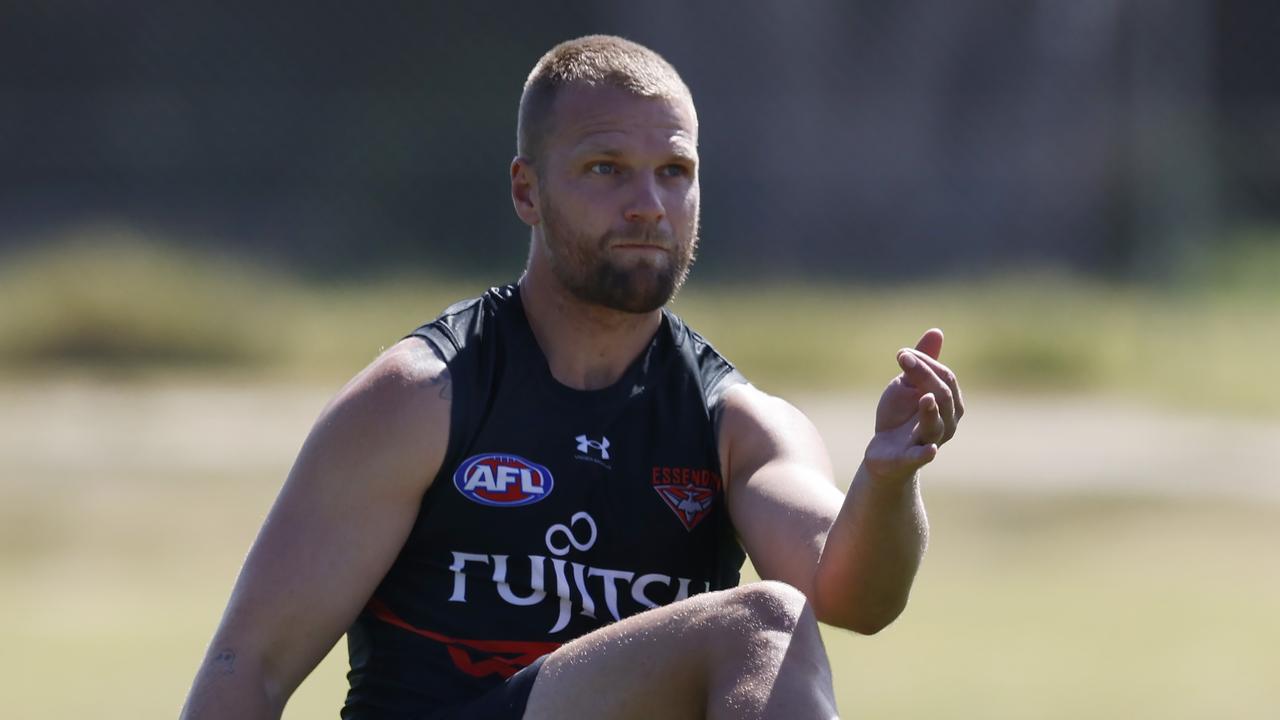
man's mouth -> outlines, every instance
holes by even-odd
[[[607,248],[631,251],[645,251],[649,252],[660,251],[668,253],[673,253],[676,245],[672,236],[656,228],[629,228],[625,232],[611,233],[605,239]]]
[[[656,250],[666,252],[670,250],[665,246],[651,243],[646,243],[629,242],[625,243],[618,243],[610,246],[615,249],[628,249],[651,250]]]

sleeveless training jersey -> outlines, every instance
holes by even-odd
[[[529,327],[517,287],[508,285],[447,309],[441,317],[415,331],[446,361],[452,378],[452,412],[447,452],[401,553],[349,632],[350,686],[343,718],[420,716],[480,694],[567,641],[622,618],[699,593],[736,586],[743,558],[723,500],[714,418],[722,392],[745,379],[676,315],[664,310],[660,330],[614,386],[594,391],[576,391],[556,382]]]

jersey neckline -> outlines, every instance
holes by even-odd
[[[671,315],[667,309],[663,308],[659,327],[643,350],[631,362],[617,381],[607,387],[591,390],[576,389],[561,383],[551,372],[548,361],[530,326],[518,283],[514,283],[500,289],[499,297],[505,296],[512,306],[509,324],[518,339],[520,357],[529,358],[528,369],[537,376],[538,386],[548,389],[555,398],[571,403],[608,404],[612,401],[621,401],[644,392],[646,388],[646,378],[659,368],[657,364],[669,353],[663,351],[671,345],[672,325]]]

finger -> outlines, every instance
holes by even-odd
[[[964,414],[964,406],[962,393],[956,374],[947,366],[936,359],[921,353],[916,352],[917,359],[921,360],[933,370],[936,376],[946,384],[950,391],[955,410],[955,419],[959,420]]]
[[[924,333],[916,344],[915,349],[927,355],[933,359],[939,358],[943,343],[944,335],[941,329],[935,328],[931,328]]]
[[[915,350],[902,348],[898,356],[899,365],[904,369],[904,384],[914,387],[926,394],[933,394],[937,400],[945,426],[944,438],[948,439],[954,434],[956,427],[956,419],[953,388],[942,380],[932,367],[935,363],[954,379],[954,374],[931,358]]]
[[[877,432],[899,427],[911,421],[917,412],[918,401],[921,394],[919,390],[905,384],[901,375],[892,380],[886,388],[877,405],[875,427]]]
[[[882,441],[873,440],[867,451],[865,461],[868,469],[876,477],[905,479],[911,476],[924,465],[932,461],[938,455],[938,445],[932,444],[903,446],[900,440],[883,439]]]
[[[936,398],[930,394],[926,394],[920,400],[919,405],[918,420],[912,432],[909,443],[911,445],[926,445],[939,444],[947,429],[940,411]]]
[[[917,470],[935,459],[938,453],[938,447],[935,443],[926,445],[919,445],[911,447],[905,454],[906,461],[913,470]]]

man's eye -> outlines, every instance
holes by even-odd
[[[615,174],[617,171],[615,164],[610,162],[597,162],[589,165],[589,172],[600,175],[608,175]]]
[[[677,164],[672,164],[661,167],[660,172],[664,177],[685,177],[690,175],[690,170],[686,166]]]

